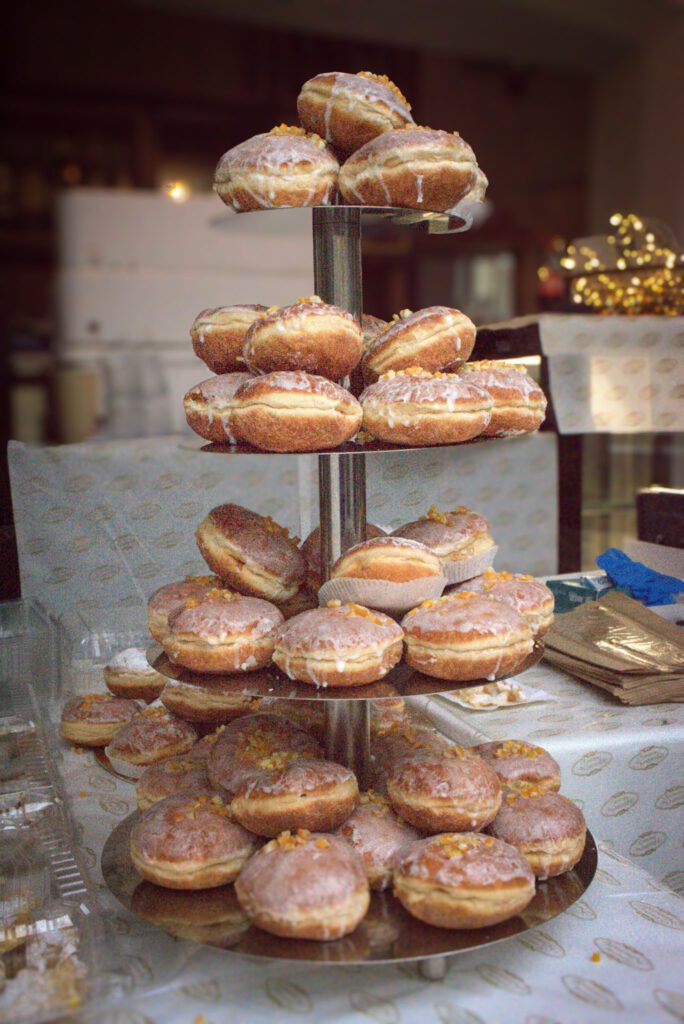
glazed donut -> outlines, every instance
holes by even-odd
[[[523,741],[511,740],[485,742],[474,746],[470,750],[486,761],[498,776],[503,786],[513,788],[520,784],[532,784],[540,791],[559,791],[561,781],[560,767],[553,757],[543,748]]]
[[[233,207],[237,212],[284,207],[306,207],[331,204],[336,196],[339,165],[333,153],[319,136],[300,128],[281,125],[264,134],[259,134],[228,150],[220,159],[214,174],[214,189],[225,204]]]
[[[410,843],[419,838],[419,833],[395,815],[386,799],[370,790],[361,795],[361,803],[338,830],[338,834],[354,848],[361,856],[371,890],[383,890],[390,885],[396,861],[402,850]]]
[[[457,374],[430,373],[416,366],[397,371],[390,370],[362,392],[359,399],[363,412],[363,430],[365,435],[384,442],[412,446],[427,446],[458,443],[473,439],[481,434],[489,422],[491,411],[491,399],[482,389],[468,384]]]
[[[358,149],[341,167],[337,184],[346,203],[385,207],[396,207],[441,212],[450,210],[477,185],[479,195],[482,190],[476,158],[470,146],[456,133],[415,126],[386,132]]]
[[[469,753],[456,745],[444,751],[419,751],[394,761],[389,768],[387,783],[390,802],[395,811],[405,820],[426,832],[479,830],[493,821],[501,805],[502,794],[501,785],[496,774],[483,759]]]
[[[358,402],[348,391],[323,377],[299,371],[277,371],[257,378],[244,384],[234,396],[231,426],[237,440],[263,450],[286,453],[334,448],[350,440],[361,426],[362,410]]]
[[[272,689],[273,682],[270,674],[266,671],[249,673],[246,678],[244,673],[199,681],[188,682],[168,678],[160,699],[166,708],[184,720],[199,723],[217,724],[226,723],[257,710],[260,702],[254,695],[255,688],[268,694]],[[250,689],[248,695],[244,693],[246,686]]]
[[[513,674],[532,651],[533,641],[531,630],[525,619],[510,606],[466,591],[460,591],[434,601],[426,601],[406,614],[402,622],[405,633],[407,663],[426,675],[441,679],[466,681],[486,678],[493,679],[501,675]]]
[[[172,890],[160,887],[148,881],[141,881],[131,896],[131,909],[133,913],[177,938],[225,949],[235,945],[249,927],[249,921],[240,907],[232,885],[219,886],[204,890]]]
[[[143,709],[135,700],[103,694],[87,694],[70,698],[65,705],[61,715],[60,734],[65,740],[82,746],[93,747],[104,746],[112,740],[116,732]]]
[[[324,138],[342,155],[348,155],[379,135],[392,129],[413,123],[410,106],[398,87],[385,76],[364,72],[353,74],[338,72],[321,73],[304,83],[297,100],[297,108],[299,119],[306,129]]]
[[[210,754],[226,727],[226,724],[221,724],[214,730],[203,736],[187,753],[184,757],[207,762]]]
[[[277,629],[284,620],[282,615],[274,605],[262,599],[243,596],[227,590],[215,589],[202,598],[189,598],[184,607],[172,613],[169,618],[169,631],[163,640],[164,649],[172,662],[197,672],[216,673],[246,672],[262,668],[270,663]]]
[[[388,616],[351,603],[343,605],[337,600],[324,607],[305,612],[288,621],[279,631],[272,659],[289,678],[319,686],[351,686],[368,684],[380,679],[401,659],[403,633],[399,626]]]
[[[448,833],[416,841],[407,848],[394,871],[394,893],[408,912],[419,919],[437,927],[467,929],[487,927],[501,922],[521,912],[531,901],[535,893],[535,878],[526,861],[515,848],[490,836],[470,833]]]
[[[222,375],[245,369],[242,350],[245,334],[254,321],[267,312],[268,307],[256,304],[225,306],[202,310],[194,320],[190,330],[194,352],[214,374]]]
[[[170,889],[206,889],[232,882],[257,845],[256,837],[231,820],[228,808],[219,795],[208,790],[198,794],[183,794],[163,799],[144,812],[131,831],[131,860],[136,871],[145,879]]]
[[[164,585],[158,589],[149,597],[147,607],[147,623],[149,631],[155,640],[160,644],[168,630],[168,617],[170,613],[184,606],[187,599],[202,596],[221,584],[219,576],[188,576],[184,580]]]
[[[554,603],[554,594],[547,586],[530,575],[496,572],[490,568],[482,575],[473,579],[462,585],[463,588],[509,605],[519,612],[527,620],[534,636],[540,637],[548,631],[553,623]]]
[[[374,340],[383,332],[386,330],[389,325],[387,321],[373,315],[364,313],[361,320],[363,350],[366,351]]]
[[[231,811],[234,818],[247,829],[259,835],[274,837],[283,831],[286,824],[290,829],[305,828],[316,831],[332,831],[348,818],[358,802],[359,792],[355,776],[349,769],[333,761],[304,759],[287,752],[277,752],[258,760],[255,764],[260,773],[241,786],[232,800]]]
[[[382,333],[378,334],[366,350],[363,359],[364,380],[370,384],[390,370],[398,370],[416,366],[431,372],[445,370],[460,366],[470,357],[475,341],[476,329],[471,320],[459,310],[441,306],[432,306],[413,312],[407,308],[395,315],[392,321]]]
[[[464,506],[460,506],[450,512],[442,513],[432,505],[427,514],[415,521],[403,525],[393,532],[392,536],[403,537],[417,541],[423,544],[436,554],[443,564],[457,563],[490,550],[494,547],[494,541],[489,531],[489,525],[483,517]]]
[[[307,570],[307,575],[306,579],[308,588],[316,594],[324,581],[321,546],[321,531],[319,525],[309,535],[302,544],[300,549],[305,559]],[[377,525],[366,522],[365,527],[365,534],[367,539],[385,536],[385,531]]]
[[[234,796],[245,783],[257,777],[262,770],[258,768],[258,762],[277,753],[287,753],[299,758],[322,758],[321,748],[313,736],[279,716],[267,713],[259,713],[238,719],[226,726],[210,751],[207,762],[208,773],[212,786],[220,792]]]
[[[178,757],[171,757],[150,766],[143,771],[136,784],[136,796],[139,809],[144,810],[161,800],[179,793],[199,793],[209,788],[209,781],[205,759],[193,758],[188,754]]]
[[[519,783],[515,790],[510,790],[506,793],[499,812],[489,828],[492,835],[513,846],[524,856],[537,878],[546,879],[570,871],[582,857],[586,839],[586,823],[581,810],[570,800],[558,793],[545,791],[530,783]]]
[[[304,829],[294,834],[287,831],[263,846],[243,868],[235,884],[235,890],[240,904],[252,923],[270,933],[285,937],[324,940],[335,940],[353,931],[364,917],[369,905],[369,889],[361,858],[349,845],[337,836],[311,833]]]
[[[417,752],[446,753],[452,749],[454,744],[436,730],[425,726],[414,725],[409,721],[394,724],[385,729],[381,734],[373,737],[371,743],[371,751],[374,763],[383,775],[396,762]]]
[[[264,701],[265,709],[282,718],[290,724],[308,733],[320,741],[325,737],[325,706],[323,702],[317,700],[293,699],[278,699],[271,701]]]
[[[524,366],[488,361],[476,361],[464,365],[459,369],[465,379],[486,391],[492,399],[492,413],[490,421],[484,432],[486,436],[508,436],[536,431],[544,421],[547,401],[542,389],[527,372]]]
[[[121,765],[126,773],[140,775],[145,767],[172,756],[184,755],[197,743],[197,733],[194,727],[171,714],[161,704],[153,704],[132,718],[127,724],[120,728],[105,749],[105,753],[114,767]]]
[[[295,595],[304,581],[306,572],[305,561],[297,546],[297,539],[290,539],[287,529],[274,522],[270,516],[264,516],[235,504],[226,503],[213,508],[197,527],[195,537],[202,557],[221,578],[244,594],[279,601],[286,601]]]
[[[239,387],[247,381],[253,379],[253,373],[224,373],[201,382],[189,390],[185,395],[183,400],[186,420],[191,429],[202,438],[215,443],[233,443],[234,439],[230,429],[230,414],[232,399]]]
[[[405,538],[386,536],[365,541],[350,548],[331,566],[330,579],[343,578],[383,580],[394,582],[407,582],[441,575],[441,564],[438,557],[423,544]]]
[[[360,360],[362,352],[362,331],[352,314],[337,306],[324,303],[317,295],[309,298],[301,298],[291,305],[277,308],[254,322],[245,337],[243,352],[245,363],[255,373],[267,373],[275,371],[305,371],[335,381],[343,380]]]
[[[131,647],[120,652],[108,662],[103,671],[105,686],[116,696],[143,700],[149,703],[158,698],[166,682],[166,678],[156,671],[148,662],[145,651],[141,648]]]

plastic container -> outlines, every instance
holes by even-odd
[[[112,609],[68,614],[58,619],[59,646],[59,671],[63,696],[104,691],[103,668],[115,655],[129,647],[147,648],[152,643],[146,623],[146,613],[143,606],[130,609]]]
[[[56,617],[34,598],[0,603],[0,715],[6,713],[3,695],[5,683],[14,686],[31,684],[38,695],[51,706],[60,699],[60,683],[57,634],[58,630]]]

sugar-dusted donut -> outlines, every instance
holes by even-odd
[[[112,740],[116,732],[142,710],[142,706],[135,700],[98,693],[75,696],[69,699],[63,708],[60,724],[60,734],[67,741],[83,746],[104,746]]]
[[[154,639],[160,642],[168,631],[168,613],[183,607],[188,598],[202,596],[221,584],[220,578],[214,575],[204,576],[188,576],[183,580],[166,584],[159,588],[149,597],[147,607],[147,622],[148,628]]]
[[[304,558],[297,547],[297,540],[290,538],[287,529],[274,522],[270,516],[264,516],[235,504],[227,503],[214,507],[197,527],[195,537],[202,557],[221,578],[244,594],[276,601],[285,601],[294,596],[304,581],[306,570]]]
[[[442,306],[432,306],[413,312],[407,308],[395,315],[384,331],[378,334],[365,351],[363,359],[364,378],[368,384],[390,370],[398,370],[416,366],[432,372],[451,369],[459,366],[469,358],[475,342],[476,329],[471,320],[459,310]]]
[[[202,793],[181,794],[163,799],[145,811],[131,831],[131,858],[134,868],[144,878],[159,885],[173,889],[206,889],[225,884],[234,880],[245,862],[257,847],[256,837],[231,820],[228,807],[219,795],[207,790]]]
[[[214,188],[223,202],[239,212],[282,207],[306,207],[331,204],[336,196],[339,164],[332,151],[319,136],[296,127],[281,125],[268,132],[256,135],[227,151],[221,158],[215,170]]]
[[[194,352],[207,366],[213,373],[221,375],[245,369],[242,348],[246,332],[256,319],[266,313],[268,306],[247,304],[218,307],[202,310],[194,320],[190,330]]]
[[[403,633],[397,623],[382,613],[369,610],[353,603],[345,604],[336,601],[323,608],[313,609],[291,619],[280,629],[272,659],[289,678],[319,686],[350,686],[367,684],[383,678],[401,658]]]
[[[418,832],[396,815],[385,798],[371,790],[361,794],[360,804],[337,831],[361,856],[371,890],[383,890],[391,884],[394,867],[398,857],[408,844],[419,838]]]
[[[235,884],[235,890],[240,904],[252,923],[270,933],[285,937],[324,940],[334,940],[353,931],[363,918],[369,906],[369,889],[361,857],[340,837],[301,830],[294,834],[287,831],[263,846],[243,868]]]
[[[449,512],[442,512],[432,505],[427,514],[415,521],[405,524],[394,531],[392,535],[418,541],[426,546],[436,554],[443,564],[457,563],[490,550],[494,547],[494,541],[490,533],[488,522],[480,515],[464,506],[460,506]]]
[[[191,429],[202,438],[214,443],[232,443],[234,439],[230,429],[230,415],[233,396],[240,386],[253,378],[253,374],[246,372],[223,373],[201,382],[186,392],[183,400],[186,420]]]
[[[303,84],[297,102],[299,120],[306,128],[324,138],[342,155],[350,154],[377,136],[389,130],[413,123],[410,105],[396,85],[385,76],[366,72],[354,74],[339,72],[320,73]]]
[[[305,559],[307,567],[307,587],[316,594],[324,581],[321,552],[321,533],[320,526],[317,526],[303,542],[300,549]],[[385,531],[380,527],[372,523],[366,522],[366,539],[385,536]]]
[[[556,791],[560,788],[561,780],[560,767],[553,757],[541,747],[523,741],[511,740],[491,741],[472,746],[471,750],[487,762],[496,773],[504,787],[513,788],[520,784],[533,784],[539,791]]]
[[[149,664],[144,648],[130,647],[118,653],[108,662],[103,671],[105,684],[110,692],[117,696],[143,700],[149,703],[159,696],[167,680]]]
[[[330,579],[344,578],[378,580],[394,582],[408,582],[418,579],[424,579],[441,576],[441,564],[439,558],[428,548],[419,542],[400,537],[385,536],[360,543],[348,549],[331,567]]]
[[[186,754],[197,741],[197,731],[191,724],[183,721],[169,712],[160,703],[155,703],[133,717],[128,723],[118,730],[109,744],[105,747],[105,753],[115,768],[121,766],[126,773],[139,776],[144,768],[168,757]]]
[[[408,912],[429,924],[445,928],[481,928],[499,923],[521,912],[531,901],[535,892],[534,876],[524,857],[513,847],[490,836],[474,833],[446,833],[417,841],[407,848],[394,871],[394,892]]]
[[[393,808],[405,821],[427,832],[479,830],[490,823],[495,817],[501,805],[502,794],[501,785],[496,774],[484,760],[455,745],[444,751],[423,750],[394,761],[389,768],[387,781],[389,798]]]
[[[351,204],[406,208],[441,212],[449,210],[477,187],[477,197],[483,193],[483,179],[478,174],[478,165],[472,149],[458,134],[419,126],[409,126],[386,132],[362,146],[347,159],[340,169],[338,187],[345,201]]]
[[[536,877],[544,879],[564,873],[572,869],[582,856],[586,840],[586,823],[581,810],[572,801],[558,793],[545,791],[531,783],[518,783],[516,788],[507,791],[498,814],[489,827],[491,834],[516,848],[525,857]]]
[[[234,397],[231,421],[231,427],[237,440],[263,450],[285,453],[335,448],[351,439],[361,427],[362,411],[358,402],[348,391],[326,378],[301,371],[277,371],[256,378],[242,385]]]
[[[173,612],[169,618],[169,630],[162,642],[167,655],[174,663],[197,672],[218,673],[245,672],[263,668],[270,663],[277,631],[284,618],[273,604],[259,598],[247,597],[229,590],[214,589],[202,598],[189,598],[184,607]]]
[[[398,371],[390,370],[362,392],[359,399],[363,412],[363,430],[365,435],[384,442],[412,446],[425,446],[460,443],[481,435],[489,422],[491,411],[491,399],[485,391],[468,383],[458,374],[431,373],[419,367],[412,366]]]
[[[275,309],[253,323],[245,338],[243,352],[245,363],[255,373],[268,373],[279,370],[292,371],[300,370],[321,376],[336,382],[347,376],[360,360],[362,352],[362,330],[352,314],[337,306],[325,303],[317,295],[309,298],[301,298],[292,304]]]
[[[491,678],[514,673],[533,650],[533,641],[531,629],[523,616],[508,605],[464,590],[433,601],[426,601],[408,613],[401,622],[405,632],[407,663],[428,676],[450,680],[469,680]]]
[[[553,623],[554,605],[554,596],[552,591],[542,582],[529,575],[504,572],[496,572],[490,568],[482,575],[466,582],[461,588],[486,596],[509,605],[521,613],[530,626],[534,636],[541,636],[546,633]]]
[[[544,421],[547,403],[543,390],[528,373],[524,366],[492,361],[475,361],[464,365],[459,369],[464,378],[486,391],[492,398],[492,413],[490,421],[484,432],[486,436],[506,436],[532,432],[538,429]]]
[[[139,809],[144,810],[160,800],[182,793],[202,792],[209,787],[209,782],[205,759],[190,756],[189,752],[185,755],[167,758],[146,768],[140,776],[136,784],[136,796]]]

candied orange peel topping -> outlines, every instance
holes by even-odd
[[[312,132],[308,132],[303,128],[299,126],[293,126],[282,123],[270,130],[268,134],[279,136],[289,135],[301,137],[308,139],[320,148],[325,148],[326,143],[320,136]]]
[[[185,582],[197,583],[201,585],[205,584],[209,585],[218,583],[220,579],[215,575],[190,575],[185,577]]]
[[[296,305],[303,304],[325,304],[323,299],[317,295],[312,295],[314,296],[302,297],[297,298],[294,304]]]
[[[185,605],[185,609],[191,609],[198,606],[200,603],[199,599],[195,597],[191,597],[186,600]]]
[[[298,753],[290,751],[275,751],[257,759],[256,765],[258,768],[270,771],[277,771],[283,769],[293,761],[302,756]]]
[[[393,314],[392,321],[396,323],[413,315],[413,310],[406,308],[401,310],[397,313]]]
[[[380,794],[376,793],[372,787],[360,794],[360,804],[363,805],[389,806],[389,801]]]
[[[461,371],[470,372],[497,370],[513,370],[523,373],[528,373],[526,368],[523,364],[508,363],[503,361],[487,360],[475,361],[465,363],[460,367]]]
[[[359,77],[365,78],[379,83],[389,88],[395,95],[406,107],[410,112],[411,106],[397,85],[385,75],[381,75],[367,71],[361,71],[357,73]]]
[[[444,379],[455,379],[459,378],[459,374],[455,373],[437,372],[431,372],[419,366],[411,366],[397,370],[390,370],[380,375],[379,380],[391,380],[397,377],[409,377],[431,379],[435,380]]]
[[[267,852],[277,848],[290,851],[300,846],[306,845],[311,835],[310,830],[301,828],[293,834],[290,830],[286,830],[280,833],[276,839],[270,841],[264,848]]]
[[[326,602],[326,607],[331,608],[339,608],[342,604],[341,600],[337,599],[331,599]]]
[[[169,713],[166,708],[162,706],[163,707],[148,707],[139,713],[139,716],[148,718],[163,719],[169,718]]]
[[[438,837],[436,842],[437,852],[448,859],[458,859],[475,847],[487,844],[485,839],[479,835],[462,835],[451,833],[447,833]]]
[[[113,698],[110,694],[98,694],[92,693],[84,695],[81,699],[81,703],[86,707],[93,703],[99,702]]]
[[[515,756],[523,756],[530,759],[534,759],[544,754],[543,748],[529,744],[523,741],[511,740],[507,740],[502,742],[498,748],[494,751],[494,757],[498,759]]]
[[[229,601],[238,596],[236,593],[224,588],[217,588],[219,587],[211,589],[206,596],[207,598],[221,599]]]
[[[320,837],[315,841],[315,845],[317,848],[322,850],[330,848],[330,844],[328,840],[322,837]]]
[[[528,782],[523,781],[509,784],[509,791],[505,798],[506,802],[510,805],[514,804],[518,798],[529,799],[537,799],[544,795],[544,791],[538,785]]]
[[[358,604],[352,602],[345,606],[345,610],[349,615],[361,617],[365,618],[379,625],[386,625],[386,620],[367,608]]]

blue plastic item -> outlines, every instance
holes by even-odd
[[[623,552],[614,548],[609,548],[596,559],[597,565],[619,586],[629,587],[635,599],[646,605],[665,605],[675,603],[678,594],[684,593],[684,581],[657,572],[630,558]]]

